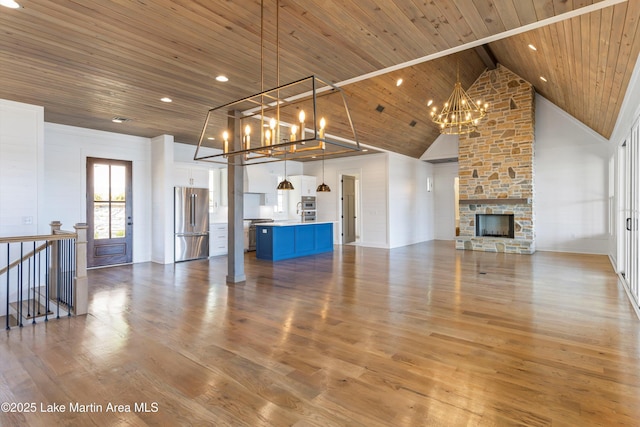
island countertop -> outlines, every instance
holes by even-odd
[[[275,227],[296,226],[303,225],[308,225],[329,224],[333,224],[338,221],[311,221],[289,220],[285,220],[283,221],[278,221],[256,224],[260,226]]]

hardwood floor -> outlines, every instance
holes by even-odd
[[[538,252],[533,256],[456,251],[451,242],[431,242],[390,250],[344,246],[332,253],[273,263],[256,260],[254,253],[246,256],[247,283],[233,286],[225,285],[226,257],[164,266],[148,263],[90,271],[90,315],[8,330],[0,342],[0,402],[37,404],[35,413],[2,412],[1,426],[101,425],[332,426],[433,426],[556,425],[571,426],[616,425],[637,426],[640,421],[640,324],[606,257]],[[129,405],[130,412],[109,412],[109,404]],[[63,413],[41,412],[56,403],[67,410]],[[91,412],[76,412],[78,403]],[[147,403],[147,413],[134,405]]]

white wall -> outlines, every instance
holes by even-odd
[[[433,179],[433,165],[413,158],[389,152],[388,157],[389,171],[388,189],[389,198],[388,202],[389,216],[388,222],[389,236],[389,248],[409,245],[434,239],[434,193],[427,191],[427,178]]]
[[[358,245],[385,248],[389,247],[388,230],[388,214],[387,210],[388,194],[388,154],[370,154],[359,156],[325,160],[325,183],[329,185],[332,191],[328,193],[321,193],[317,194],[318,220],[327,221],[339,221],[341,208],[340,201],[341,193],[340,176],[345,175],[357,176],[359,184],[358,192],[359,194],[358,207],[360,223],[356,225],[359,230]],[[322,162],[304,162],[304,174],[316,176],[322,178]],[[341,223],[337,222],[334,228],[334,242],[338,244],[341,242]]]
[[[423,154],[420,158],[420,160],[429,161],[449,159],[457,159],[458,155],[459,139],[458,135],[454,135],[440,134],[436,139]]]
[[[0,235],[17,236],[21,235],[48,234],[50,230],[48,223],[56,218],[50,217],[46,208],[39,199],[43,191],[44,176],[43,172],[44,112],[42,107],[4,100],[0,100]],[[66,224],[67,228],[73,230],[68,226],[74,224]]]
[[[434,203],[435,207],[434,218],[434,239],[439,240],[454,240],[456,235],[455,230],[455,201],[454,186],[455,178],[458,177],[458,162],[440,163],[433,165],[434,181]]]
[[[64,229],[78,222],[86,222],[86,157],[92,157],[132,161],[133,211],[134,234],[133,249],[133,262],[145,262],[151,260],[151,225],[152,187],[150,158],[150,139],[49,123],[45,123],[44,166],[45,181],[43,203],[47,208],[47,221],[53,219],[62,220]]]
[[[605,139],[541,96],[536,94],[535,155],[535,196],[536,246],[538,250],[549,251],[604,254],[608,254],[608,179],[609,145]]]

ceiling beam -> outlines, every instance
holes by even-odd
[[[494,70],[497,66],[497,61],[493,53],[488,45],[484,44],[485,45],[478,46],[474,48],[475,51],[489,70]]]

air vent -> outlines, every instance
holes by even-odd
[[[384,112],[383,111],[385,107],[381,105],[379,105],[376,107],[376,111],[380,112]]]
[[[409,124],[409,126],[414,127],[416,126],[417,122],[414,120],[412,120]]]

